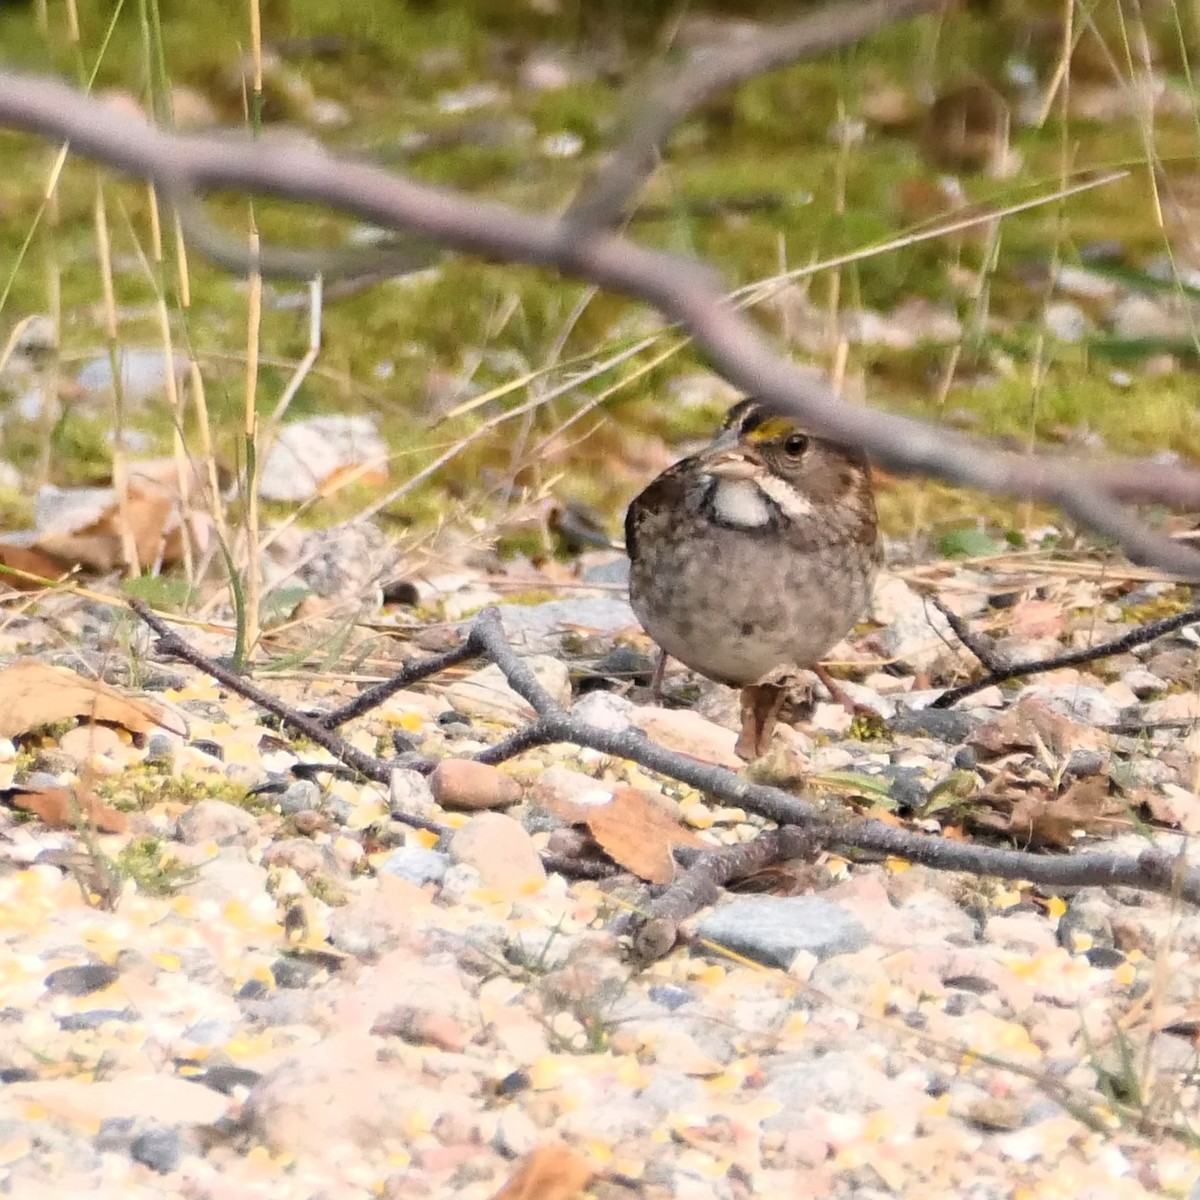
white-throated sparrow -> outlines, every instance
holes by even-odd
[[[709,447],[665,470],[630,503],[625,522],[626,546],[631,562],[630,594],[633,610],[660,649],[711,679],[742,688],[743,728],[737,751],[747,759],[763,752],[796,671],[811,667],[852,628],[867,607],[880,556],[875,506],[866,459],[859,453],[806,434],[791,421],[769,414],[749,398],[732,407]]]

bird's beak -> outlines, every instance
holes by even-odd
[[[733,449],[706,456],[703,466],[706,473],[721,480],[743,480],[753,478],[761,470],[751,456],[741,449]]]
[[[702,454],[702,468],[708,475],[727,480],[737,480],[750,478],[755,475],[760,465],[753,451],[740,441],[735,430],[726,430],[718,435]]]

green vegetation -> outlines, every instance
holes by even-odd
[[[433,271],[340,294],[331,280],[322,314],[322,351],[288,413],[375,412],[391,447],[393,487],[460,449],[380,514],[397,533],[420,532],[465,513],[497,517],[553,479],[553,495],[593,506],[617,533],[619,509],[640,483],[635,442],[646,434],[677,443],[705,432],[715,409],[665,404],[671,382],[704,366],[688,346],[655,365],[676,334],[538,408],[529,422],[485,423],[615,353],[659,324],[644,308],[533,270],[448,257]],[[805,288],[813,311],[892,310],[915,297],[954,309],[964,328],[955,384],[941,391],[953,345],[851,346],[847,366],[876,402],[907,412],[969,418],[977,430],[1026,442],[1088,429],[1114,451],[1198,450],[1188,373],[1140,371],[1165,345],[1097,333],[1075,346],[1044,337],[1047,268],[1086,261],[1090,245],[1116,243],[1120,269],[1150,291],[1179,286],[1147,278],[1144,263],[1167,250],[1147,163],[1178,173],[1196,152],[1196,124],[1180,105],[1163,109],[1148,132],[1134,118],[1069,119],[1053,104],[1043,125],[1012,129],[1022,168],[1005,182],[962,172],[966,201],[995,208],[1035,200],[1102,168],[1129,168],[1126,179],[1005,217],[1003,224],[909,244],[797,282],[752,310],[766,332],[795,338],[795,300]],[[498,3],[439,5],[277,0],[262,9],[268,54],[281,54],[268,76],[266,115],[306,122],[313,97],[343,106],[317,134],[339,150],[367,153],[412,175],[527,208],[560,209],[617,130],[622,90],[595,69],[596,46],[608,46],[629,80],[662,58],[661,6],[570,6],[556,18]],[[951,87],[988,69],[999,39],[1049,78],[1057,48],[1053,38],[1018,38],[1022,23],[1059,7],[1013,2],[940,22],[907,22],[842,55],[772,73],[717,99],[679,128],[630,228],[644,242],[712,259],[733,289],[842,254],[861,253],[915,231],[950,207],[937,190],[943,169],[921,152],[918,114],[891,127],[866,124],[863,140],[830,136],[887,87],[907,93]],[[8,174],[0,189],[0,330],[62,298],[62,374],[105,352],[93,209],[102,179],[111,233],[120,342],[157,346],[156,295],[166,297],[176,346],[199,359],[217,454],[227,467],[240,465],[247,293],[243,284],[190,255],[191,305],[181,307],[171,238],[154,266],[148,190],[71,159],[58,183],[56,216],[41,209],[52,147],[0,133]],[[168,86],[196,89],[225,123],[244,121],[237,67],[249,44],[241,0],[125,3],[105,40],[113,6],[85,0],[78,50],[57,27],[42,35],[27,9],[3,9],[0,36],[8,63],[80,77],[160,106]],[[271,413],[309,339],[302,287],[281,283],[266,287],[258,409]],[[884,496],[884,522],[897,533],[919,521],[945,532],[980,514],[1001,532],[1029,518],[1005,504],[904,482]],[[75,484],[101,477],[110,459],[111,412],[70,404],[53,430],[52,481]],[[259,198],[253,216],[264,238],[297,246],[342,248],[362,238],[353,221]],[[549,46],[559,62],[585,67],[566,87],[541,91],[520,87],[517,65],[529,50]],[[157,452],[169,450],[174,419],[164,402],[129,408],[125,423]],[[341,521],[379,496],[379,485],[354,485],[306,508],[305,522]],[[1190,96],[1173,21],[1156,18],[1149,29],[1171,85]],[[40,425],[6,424],[6,457],[32,471],[45,447]],[[469,413],[443,419],[462,400],[548,368],[549,372]],[[246,229],[247,200],[218,195],[209,211],[232,232]],[[505,551],[545,552],[544,530],[504,530]],[[481,84],[494,85],[495,99],[463,112],[447,100]],[[543,138],[574,134],[583,152],[563,158],[543,152]],[[579,400],[600,398],[596,411],[554,437]],[[805,341],[827,367],[836,347],[818,331]],[[1089,42],[1076,53],[1084,84],[1102,76],[1091,63]],[[1106,11],[1095,19],[1117,50],[1124,32]],[[1166,345],[1185,363],[1196,358],[1191,338]],[[0,506],[5,523],[22,524],[28,513]],[[196,447],[195,411],[188,409],[184,436]]]
[[[130,841],[111,862],[111,870],[118,879],[132,879],[140,893],[152,896],[169,897],[196,878],[196,869],[185,864],[172,855],[161,840],[153,837],[142,837]]]

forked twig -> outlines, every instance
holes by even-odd
[[[1173,616],[1139,626],[1127,634],[1107,642],[1035,661],[1009,664],[1001,662],[964,623],[935,598],[932,602],[946,618],[955,633],[986,669],[985,674],[978,680],[949,689],[931,704],[932,708],[948,708],[960,700],[993,685],[1061,668],[1079,666],[1141,646],[1186,626],[1200,621],[1200,606],[1195,606]]]
[[[753,783],[722,767],[709,765],[656,744],[636,729],[616,730],[594,727],[560,706],[538,682],[530,668],[506,641],[498,609],[488,606],[476,618],[464,646],[498,666],[511,687],[532,705],[537,715],[529,725],[473,757],[475,761],[496,764],[534,747],[562,741],[625,759],[784,826],[800,826],[813,843],[827,849],[868,851],[900,858],[936,869],[1021,880],[1049,887],[1072,889],[1088,886],[1127,886],[1200,903],[1200,869],[1187,866],[1180,858],[1150,844],[1137,857],[1100,851],[1056,857],[963,843],[909,831],[872,819],[830,812],[805,799],[770,785]],[[370,779],[386,782],[395,766],[430,773],[437,760],[409,756],[393,763],[360,752],[326,727],[320,719],[297,711],[243,677],[203,655],[177,636],[142,601],[130,600],[131,607],[160,637],[159,647],[197,667],[230,689],[275,714],[285,724],[323,747]],[[416,665],[403,668],[407,679]]]

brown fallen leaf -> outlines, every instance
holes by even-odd
[[[38,538],[34,548],[62,561],[103,572],[131,565],[126,562],[125,539],[127,535],[141,568],[157,561],[163,549],[167,525],[176,501],[169,491],[152,480],[132,477],[126,490],[124,506],[115,499],[91,522],[75,529],[47,531]]]
[[[676,865],[671,852],[678,845],[707,849],[713,848],[691,831],[682,826],[655,804],[647,794],[631,787],[622,787],[615,790],[610,803],[586,807],[585,823],[598,844],[620,865],[647,882],[665,885],[675,877]]]
[[[29,548],[0,543],[0,565],[9,570],[0,571],[0,582],[16,590],[33,591],[52,585],[64,572],[63,565],[45,554]]]
[[[82,824],[87,824],[104,833],[122,833],[128,830],[127,816],[105,804],[87,788],[80,785],[75,789],[61,788],[28,789],[16,786],[0,790],[0,799],[17,809],[32,813],[51,829],[72,829]]]
[[[187,732],[178,719],[163,708],[150,702],[125,696],[100,682],[89,680],[73,672],[25,658],[0,671],[0,737],[14,737],[45,725],[76,717],[85,717],[91,721],[119,724],[134,733],[145,733],[159,726],[183,734]]]
[[[674,878],[677,869],[671,852],[674,845],[683,845],[711,849],[710,845],[682,826],[659,807],[649,795],[631,787],[610,787],[597,783],[596,792],[581,800],[568,799],[548,792],[539,796],[539,803],[561,820],[573,825],[586,827],[594,839],[614,861],[647,882],[665,883]]]
[[[1078,832],[1099,835],[1111,834],[1115,829],[1128,827],[1130,823],[1125,803],[1118,798],[1109,795],[1109,781],[1104,776],[1090,776],[1076,781],[1061,795],[1056,798],[1035,794],[1024,795],[1013,807],[1009,819],[1010,833],[1032,849],[1043,847],[1067,848],[1072,845]]]
[[[559,1142],[538,1146],[526,1157],[506,1184],[494,1195],[493,1200],[571,1200],[582,1195],[595,1174],[588,1162],[564,1144]]]
[[[966,743],[993,756],[1016,750],[1036,751],[1043,745],[1057,756],[1066,757],[1075,749],[1102,749],[1105,740],[1099,731],[1056,713],[1039,699],[1029,697],[973,730]]]
[[[1033,640],[1049,637],[1058,638],[1062,633],[1065,622],[1065,608],[1060,602],[1049,600],[1027,599],[1022,601],[1013,608],[1009,632],[1013,636],[1023,640]]]

